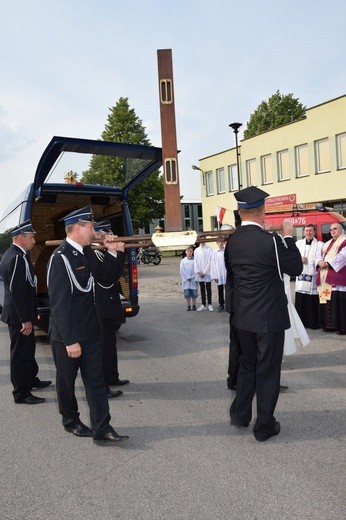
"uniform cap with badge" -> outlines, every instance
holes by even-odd
[[[70,213],[61,219],[60,220],[60,221],[64,221],[65,227],[72,224],[79,222],[94,222],[94,219],[92,211],[90,206],[86,206],[86,207],[78,209]]]
[[[10,231],[10,235],[13,237],[17,236],[21,234],[30,233],[32,233],[36,234],[32,226],[31,220],[29,219],[17,226]]]
[[[265,199],[269,194],[260,189],[255,186],[250,186],[242,190],[241,190],[234,194],[238,204],[238,209],[247,209],[256,208],[264,205]]]
[[[106,220],[98,222],[97,221],[94,225],[94,228],[95,232],[103,231],[107,232],[111,232],[111,224],[110,220]]]

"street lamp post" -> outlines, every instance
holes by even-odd
[[[242,189],[241,179],[240,170],[239,157],[238,138],[238,133],[239,129],[242,125],[242,123],[236,122],[232,123],[228,125],[233,129],[235,135],[236,151],[237,168],[238,184],[238,191]]]
[[[192,165],[192,168],[193,170],[197,170],[201,172],[202,173],[202,177],[203,185],[205,185],[205,173],[202,169],[195,165]]]

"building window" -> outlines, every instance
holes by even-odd
[[[203,217],[202,208],[202,204],[198,204],[197,207],[198,225],[198,231],[203,231]]]
[[[337,168],[340,169],[346,168],[346,133],[344,133],[336,136],[337,148]]]
[[[169,79],[163,79],[165,80],[160,80],[160,93],[161,103],[165,104],[169,104],[172,103],[173,99],[172,81]]]
[[[206,194],[207,196],[214,195],[213,180],[213,176],[212,172],[206,172]]]
[[[237,191],[239,188],[238,180],[238,176],[237,165],[236,164],[228,166],[228,170],[229,190],[231,191]]]
[[[296,171],[296,175],[297,177],[301,177],[309,175],[309,171],[308,150],[308,146],[307,144],[303,144],[295,147],[295,151]]]
[[[330,171],[330,160],[329,143],[329,139],[327,138],[315,142],[315,150],[316,172],[321,173],[325,172]]]
[[[184,207],[184,222],[185,226],[184,228],[185,230],[190,229],[192,229],[191,220],[191,207],[189,204],[185,204]]]
[[[279,152],[278,152],[277,156],[278,162],[278,180],[281,181],[290,179],[289,170],[289,159],[288,150],[283,150]]]
[[[224,168],[221,168],[216,170],[217,184],[218,193],[225,193],[225,181]]]
[[[161,229],[164,230],[165,228],[165,221],[164,219],[160,219],[159,222],[159,224],[158,224]]]
[[[210,217],[211,225],[211,230],[217,230],[218,228],[217,218],[216,216],[212,216]]]
[[[257,186],[257,176],[256,163],[256,159],[246,160],[246,165],[247,185],[250,186]]]
[[[165,162],[165,173],[166,183],[169,184],[177,184],[177,168],[176,159],[172,158],[173,159],[166,159]]]
[[[260,157],[262,158],[261,159],[262,180],[262,184],[269,184],[273,182],[273,163],[271,154]]]

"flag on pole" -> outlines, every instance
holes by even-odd
[[[217,206],[217,223],[218,221],[221,225],[222,224],[224,216],[225,213],[227,209],[219,206]]]

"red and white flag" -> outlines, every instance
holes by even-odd
[[[217,223],[218,221],[221,225],[222,224],[224,216],[225,213],[227,209],[219,206],[218,205],[216,210],[217,212]]]

